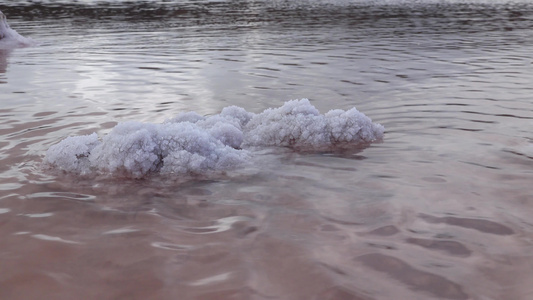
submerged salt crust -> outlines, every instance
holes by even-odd
[[[8,49],[22,47],[30,46],[35,44],[35,41],[29,38],[27,38],[19,34],[8,25],[6,17],[0,10],[0,49]]]
[[[118,174],[138,178],[154,172],[169,174],[206,174],[210,172],[235,169],[247,163],[259,147],[286,147],[299,151],[330,151],[350,147],[362,147],[383,138],[384,127],[353,108],[349,110],[332,110],[323,115],[306,99],[289,101],[279,108],[270,108],[258,114],[251,113],[240,107],[232,106],[224,108],[220,114],[205,117],[193,112],[182,113],[161,124],[127,122],[119,124],[107,135],[100,139],[96,133],[88,135],[69,137],[48,149],[44,163],[53,168],[83,175],[97,172]]]

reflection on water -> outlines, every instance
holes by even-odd
[[[5,83],[6,83],[6,79],[5,74],[7,70],[8,64],[8,58],[10,54],[11,50],[5,49],[0,49],[0,84]]]
[[[103,299],[405,299],[528,299],[532,298],[533,200],[530,187],[533,150],[531,134],[533,78],[533,6],[527,1],[369,1],[361,0],[241,1],[79,1],[11,1],[1,7],[13,29],[40,42],[39,46],[0,52],[0,266],[0,299]],[[46,150],[67,136],[97,133],[102,137],[120,121],[162,122],[180,112],[195,111],[203,115],[218,114],[223,107],[235,104],[255,113],[297,98],[307,98],[322,112],[355,107],[386,127],[384,142],[359,151],[336,153],[300,153],[287,149],[257,149],[256,165],[212,178],[152,176],[138,180],[106,177],[80,178],[67,174],[50,174],[39,167]]]

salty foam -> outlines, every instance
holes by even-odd
[[[270,108],[258,114],[251,113],[240,107],[232,106],[224,108],[220,114],[205,117],[194,112],[180,113],[175,117],[160,124],[129,122],[119,124],[107,135],[100,139],[95,132],[89,135],[69,137],[48,149],[44,161],[50,167],[77,174],[106,173],[119,174],[130,177],[139,178],[155,172],[167,174],[198,174],[235,169],[247,164],[257,148],[264,147],[286,147],[299,151],[334,151],[339,149],[364,147],[383,138],[384,127],[353,108],[349,110],[332,110],[323,115],[306,99],[289,101],[279,108]]]
[[[16,32],[15,30],[11,29],[8,23],[4,14],[0,10],[0,49],[8,49],[29,46],[36,44],[32,39],[24,37]]]

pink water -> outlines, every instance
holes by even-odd
[[[16,1],[0,7],[15,30],[40,42],[40,46],[0,52],[0,299],[371,299],[533,299],[533,146],[531,142],[533,79],[533,6],[525,2],[455,1],[389,4],[360,1],[234,1],[104,2],[98,5]],[[355,107],[386,127],[385,140],[360,151],[337,153],[299,153],[286,149],[258,149],[255,165],[213,177],[171,178],[155,174],[139,180],[109,177],[85,178],[43,170],[41,163],[47,149],[68,136],[96,132],[102,136],[122,121],[161,122],[182,111],[195,111],[203,115],[215,114],[230,104],[256,112],[281,105],[286,100],[306,97],[322,111]]]

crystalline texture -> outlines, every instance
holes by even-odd
[[[279,108],[270,108],[259,114],[250,113],[240,107],[232,106],[224,108],[220,114],[207,117],[200,116],[194,112],[183,113],[161,124],[126,122],[118,125],[100,141],[95,133],[85,136],[70,137],[51,147],[46,154],[45,163],[54,168],[74,173],[83,174],[98,172],[117,174],[138,178],[154,172],[172,174],[206,174],[213,171],[223,171],[237,168],[247,162],[257,147],[287,147],[301,151],[333,151],[340,148],[365,146],[383,138],[384,128],[354,108],[347,111],[341,110],[333,110],[323,115],[306,99],[289,101]]]
[[[21,47],[29,46],[35,44],[35,43],[32,39],[26,38],[19,34],[8,25],[5,15],[0,11],[0,49],[7,49]]]

